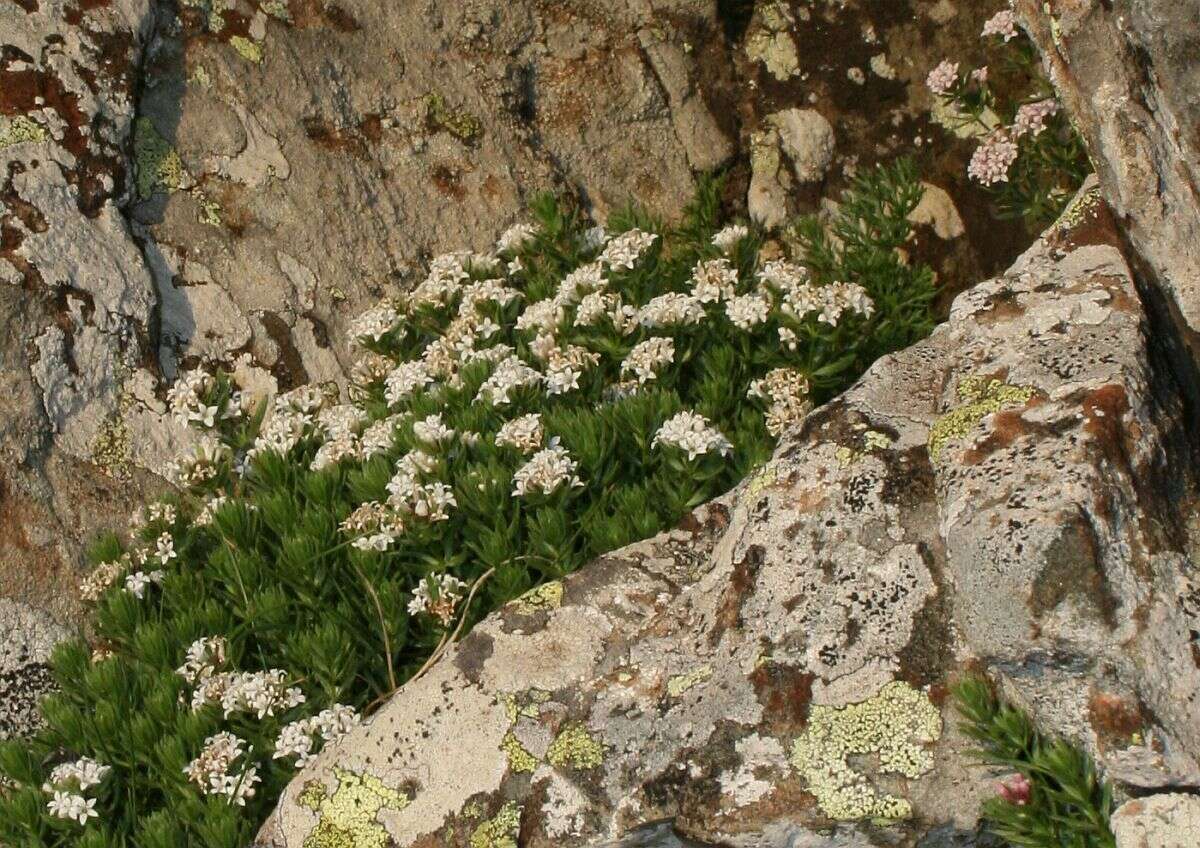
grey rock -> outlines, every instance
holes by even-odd
[[[819,182],[825,175],[833,158],[836,143],[833,128],[821,113],[813,109],[798,109],[792,108],[769,116],[768,121],[777,129],[782,148],[790,160],[797,180],[802,183]]]
[[[23,604],[0,597],[0,740],[27,735],[42,724],[37,708],[40,699],[54,689],[48,663],[53,646],[68,635],[68,631],[44,613]]]
[[[490,616],[423,677],[404,685],[366,724],[326,751],[295,778],[258,838],[263,847],[301,846],[315,829],[342,822],[340,796],[370,778],[395,793],[380,814],[359,823],[400,845],[461,844],[499,830],[525,845],[600,846],[645,838],[743,846],[975,845],[979,802],[994,793],[994,777],[973,762],[944,693],[966,667],[985,668],[1046,730],[1082,745],[1118,783],[1134,749],[1139,785],[1195,783],[1200,752],[1200,668],[1192,658],[1200,622],[1200,584],[1186,535],[1159,532],[1182,524],[1177,506],[1194,491],[1193,458],[1176,386],[1160,362],[1112,218],[1094,190],[1085,190],[1071,211],[1006,273],[959,296],[949,319],[928,340],[878,362],[855,387],[786,435],[771,461],[728,495],[699,509],[672,531],[613,553]],[[895,774],[882,764],[894,757],[908,764]],[[886,828],[871,819],[885,813],[898,818]]]
[[[1194,795],[1176,794],[1161,794],[1129,801],[1120,806],[1113,814],[1111,824],[1117,843],[1117,848],[1192,848],[1200,837],[1200,797]]]

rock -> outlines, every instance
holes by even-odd
[[[965,225],[949,193],[935,185],[928,183],[923,183],[925,191],[920,201],[908,217],[909,222],[919,226],[923,225],[931,227],[938,238],[945,240],[955,239],[965,234]]]
[[[834,127],[815,109],[789,109],[772,115],[767,119],[777,130],[782,147],[791,161],[797,180],[801,183],[819,182],[825,175],[832,160],[835,147]]]
[[[1194,784],[1200,775],[1200,666],[1192,659],[1200,618],[1200,585],[1178,506],[1194,495],[1194,450],[1171,375],[1160,361],[1112,220],[1093,189],[1006,274],[966,292],[930,339],[878,362],[856,386],[785,436],[771,461],[728,495],[699,509],[674,530],[611,554],[491,615],[423,677],[405,685],[365,723],[298,774],[258,837],[261,848],[300,848],[315,832],[330,838],[350,830],[399,845],[677,845],[675,837],[730,846],[974,845],[979,802],[994,792],[990,774],[974,765],[944,693],[965,668],[987,669],[1045,730],[1083,745],[1120,784],[1122,756],[1141,748],[1137,780],[1163,786]],[[368,782],[391,800],[352,815],[346,801]]]
[[[582,0],[547,5],[533,0],[451,0],[435,4],[382,2],[272,4],[272,14],[245,0],[223,3],[212,15],[203,3],[153,3],[149,0],[39,0],[0,4],[0,322],[0,565],[0,593],[50,608],[60,621],[77,613],[73,599],[84,544],[98,529],[123,525],[131,504],[162,488],[156,474],[191,438],[165,414],[165,391],[180,369],[234,361],[257,382],[288,388],[305,381],[346,383],[347,317],[413,278],[433,253],[466,246],[485,250],[539,190],[577,196],[599,216],[633,198],[669,219],[693,193],[695,171],[717,168],[734,154],[733,118],[708,104],[725,82],[728,54],[713,0],[634,0],[601,8]]]
[[[761,63],[776,80],[785,81],[800,74],[798,49],[792,34],[796,21],[787,4],[778,0],[756,5],[749,31],[745,40],[746,55],[751,61]]]
[[[0,597],[0,740],[28,735],[39,727],[41,720],[37,707],[42,697],[54,688],[48,662],[53,646],[69,633],[43,613],[25,605]]]
[[[1114,813],[1111,822],[1118,848],[1193,848],[1200,833],[1200,797],[1182,794],[1163,794],[1125,802]]]
[[[1165,295],[1164,307],[1180,329],[1180,337],[1195,361],[1200,359],[1200,208],[1196,187],[1200,180],[1200,104],[1194,95],[1200,83],[1200,66],[1194,61],[1196,5],[1165,0],[1120,0],[1114,3],[1087,1],[1059,5],[1048,15],[1041,0],[1018,0],[1014,7],[1041,51],[1058,94],[1086,141],[1105,193],[1146,266],[1144,272]]]
[[[788,199],[793,187],[793,177],[783,158],[778,131],[772,127],[753,133],[750,140],[750,156],[751,176],[747,197],[747,206],[750,217],[766,228],[772,229],[781,225],[786,221],[789,213]]]

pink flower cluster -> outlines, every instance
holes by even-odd
[[[981,144],[974,153],[968,167],[968,176],[986,186],[1007,181],[1009,169],[1018,156],[1018,147],[1004,131],[998,131]]]
[[[958,79],[959,64],[944,60],[927,75],[926,84],[930,91],[937,95],[945,95],[956,83]]]
[[[982,31],[982,36],[986,37],[995,35],[1002,36],[1004,41],[1007,42],[1018,35],[1014,13],[1010,10],[1003,10],[997,13],[986,22]]]
[[[1037,102],[1023,105],[1019,107],[1013,126],[1013,135],[1018,138],[1026,134],[1036,137],[1045,129],[1045,121],[1057,113],[1059,107],[1057,101],[1052,98],[1048,98]]]

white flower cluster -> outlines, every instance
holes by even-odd
[[[228,646],[227,640],[222,636],[200,638],[192,642],[185,655],[185,663],[175,670],[189,685],[196,686],[202,681],[216,674],[225,663]]]
[[[726,303],[725,310],[727,317],[734,326],[743,331],[750,331],[756,326],[767,321],[771,311],[771,304],[768,297],[760,293],[751,293],[746,295],[730,297]]]
[[[359,505],[340,525],[342,532],[352,537],[351,545],[360,550],[385,551],[404,533],[405,527],[402,515],[392,505],[373,501]]]
[[[739,279],[737,272],[726,259],[715,259],[701,262],[693,269],[691,295],[702,304],[715,303],[734,296]]]
[[[193,710],[199,710],[209,705],[220,704],[225,719],[236,713],[252,713],[259,719],[301,705],[306,698],[298,687],[288,686],[288,671],[281,669],[270,669],[265,671],[251,672],[216,672],[200,679],[192,695],[191,704]]]
[[[167,467],[167,477],[180,486],[186,488],[200,485],[217,477],[221,463],[228,457],[228,451],[216,441],[206,440],[198,445],[192,454],[169,463]]]
[[[538,231],[535,226],[528,224],[515,224],[505,231],[497,240],[496,249],[498,253],[514,253],[519,251],[533,240],[537,235]]]
[[[634,229],[613,238],[607,243],[597,260],[614,270],[632,270],[644,254],[654,245],[658,238],[657,234],[645,232],[638,229]]]
[[[97,602],[108,589],[112,587],[120,577],[124,569],[124,564],[116,562],[105,562],[97,565],[89,575],[83,579],[80,585],[80,595],[83,600],[90,602]]]
[[[778,368],[770,371],[762,378],[751,382],[747,397],[764,400],[767,405],[766,424],[769,432],[778,438],[788,426],[798,423],[811,409],[811,403],[808,398],[810,387],[808,379],[798,370],[787,368]]]
[[[296,756],[296,768],[303,768],[316,757],[315,747],[318,738],[325,744],[338,741],[361,723],[361,717],[353,708],[336,703],[332,708],[323,710],[316,715],[292,722],[282,727],[275,746],[274,759]]]
[[[385,301],[361,314],[351,322],[349,329],[350,336],[356,340],[367,339],[378,342],[386,335],[396,328],[400,322],[401,316],[393,303]]]
[[[165,576],[163,570],[154,570],[147,572],[139,570],[126,576],[124,583],[126,591],[139,599],[143,599],[147,589],[151,584],[160,585]]]
[[[712,244],[728,255],[740,242],[749,237],[750,233],[746,226],[734,224],[726,226],[712,237]]]
[[[489,403],[495,407],[511,403],[511,393],[517,389],[540,386],[543,378],[541,374],[514,354],[500,362],[479,390],[475,400]]]
[[[256,766],[236,768],[234,763],[245,753],[243,740],[229,732],[221,732],[207,738],[202,752],[182,770],[188,779],[206,794],[223,796],[238,806],[245,806],[246,800],[255,794],[255,787],[261,780]]]
[[[247,454],[247,460],[270,450],[285,456],[316,427],[316,416],[329,402],[327,395],[316,386],[302,386],[279,396],[275,399],[253,445]]]
[[[691,461],[712,451],[726,457],[732,452],[732,445],[719,430],[713,427],[706,417],[690,411],[683,411],[667,420],[657,431],[652,442],[652,446],[667,445],[675,447],[685,452]]]
[[[540,414],[535,413],[521,416],[505,423],[499,430],[495,439],[495,444],[499,447],[512,447],[525,454],[529,454],[541,448],[545,437],[545,433]]]
[[[432,414],[413,424],[413,434],[417,440],[430,447],[435,447],[447,444],[452,440],[456,431],[445,424],[440,414]]]
[[[675,354],[674,340],[667,337],[652,337],[636,345],[624,359],[621,366],[622,375],[632,373],[639,384],[656,379],[664,368],[674,362]]]
[[[652,329],[685,325],[695,325],[701,323],[706,316],[702,301],[693,295],[671,292],[653,298],[638,311],[638,320],[641,325]]]
[[[385,379],[385,398],[390,406],[395,406],[408,399],[416,391],[424,388],[434,381],[425,362],[418,360],[401,363],[389,372]]]
[[[58,818],[76,821],[79,825],[85,825],[89,819],[98,817],[95,798],[86,798],[83,793],[103,782],[111,771],[110,767],[86,756],[74,761],[59,764],[52,769],[47,782],[43,784],[43,791],[52,795],[46,806],[52,815]]]
[[[135,534],[152,524],[160,522],[167,525],[174,524],[178,514],[176,508],[171,504],[164,502],[153,502],[145,506],[136,508],[130,518],[130,530]]]
[[[467,584],[451,575],[443,574],[420,581],[408,604],[407,609],[410,615],[429,614],[446,626],[452,621],[458,604],[462,597]]]
[[[761,283],[778,297],[780,312],[800,322],[815,312],[819,322],[837,326],[843,314],[849,310],[863,317],[870,317],[874,312],[874,304],[864,288],[854,283],[836,282],[822,286],[815,286],[810,283],[810,276],[807,268],[782,260],[767,262],[758,275]],[[781,330],[781,338],[791,338]]]
[[[194,519],[195,526],[210,526],[214,519],[216,512],[229,500],[228,496],[218,494],[210,497],[205,501],[203,506]]]
[[[537,452],[533,457],[515,472],[513,480],[514,484],[513,496],[523,496],[531,493],[551,494],[563,486],[572,487],[582,487],[583,482],[577,475],[577,464],[570,456],[566,449],[556,444],[553,439],[550,446]]]
[[[210,403],[210,397],[217,385],[215,378],[206,372],[198,370],[180,376],[169,390],[167,396],[168,404],[175,418],[186,426],[213,428],[219,421],[240,418],[245,412],[250,400],[248,396],[239,391],[235,391],[219,405]]]
[[[544,384],[548,395],[559,395],[579,388],[578,381],[585,369],[597,365],[600,360],[600,355],[577,345],[569,345],[565,348],[553,346],[541,351],[545,364]]]

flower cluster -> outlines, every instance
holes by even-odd
[[[1006,43],[1018,36],[1014,11],[1006,9],[998,12],[985,22],[981,35],[984,37],[1001,36]]]
[[[720,431],[713,427],[707,418],[690,411],[684,411],[667,420],[655,434],[652,445],[667,445],[672,446],[686,453],[690,461],[702,455],[714,452],[727,457],[732,451],[732,445]]]
[[[809,398],[810,386],[808,379],[799,371],[789,368],[778,368],[770,371],[762,378],[752,382],[747,394],[748,398],[764,400],[767,404],[766,421],[769,433],[778,438],[790,426],[796,425],[812,408]]]
[[[456,608],[466,588],[466,583],[449,574],[442,574],[421,581],[417,586],[407,607],[410,615],[428,614],[446,626],[453,620]]]
[[[968,168],[968,176],[986,186],[990,186],[1000,182],[1006,182],[1009,177],[1009,171],[1019,154],[1019,148],[1004,131],[998,131],[985,140],[973,153]]]
[[[625,358],[621,365],[621,374],[632,373],[638,383],[644,383],[655,379],[665,367],[674,362],[675,354],[674,340],[667,337],[652,337],[636,345]]]
[[[111,771],[110,767],[85,756],[73,761],[59,764],[52,769],[47,782],[43,784],[43,791],[52,795],[46,806],[51,815],[58,818],[76,821],[79,825],[85,825],[90,818],[96,818],[98,814],[95,809],[97,799],[85,797],[84,792],[101,784]]]
[[[570,456],[566,449],[552,441],[550,446],[537,452],[531,459],[516,471],[513,480],[513,496],[523,496],[533,492],[549,496],[563,486],[569,487],[582,487],[584,482],[576,475],[578,465]]]
[[[638,229],[634,229],[610,239],[599,257],[599,261],[613,270],[632,270],[645,253],[652,247],[659,238],[657,234],[645,232]]]
[[[247,800],[255,795],[255,787],[261,780],[256,766],[235,767],[235,762],[245,754],[244,741],[230,732],[221,732],[206,738],[203,751],[182,770],[189,780],[207,794],[223,796],[236,806],[245,806]]]
[[[289,673],[282,669],[271,669],[266,671],[248,672],[217,672],[201,678],[192,694],[191,705],[193,710],[199,710],[209,705],[220,705],[225,719],[238,712],[252,714],[260,719],[305,703],[305,697],[299,688],[288,685]]]
[[[502,425],[495,438],[495,444],[500,447],[512,447],[525,454],[529,454],[541,448],[545,437],[545,432],[541,420],[541,415],[537,413],[531,413],[511,420]]]
[[[315,758],[318,738],[323,745],[338,741],[361,723],[361,718],[353,708],[340,704],[335,705],[315,715],[289,723],[281,729],[275,747],[274,759],[296,756],[296,768],[303,768]]]

